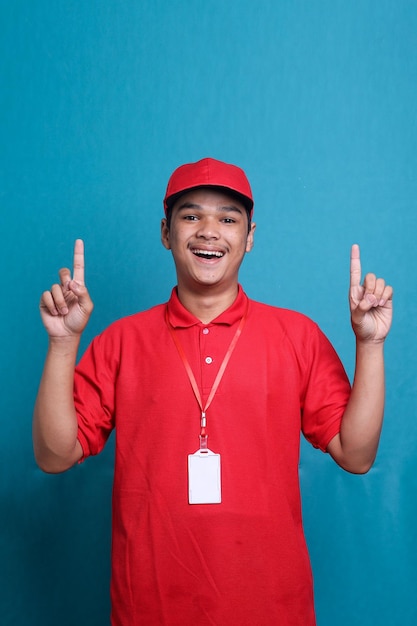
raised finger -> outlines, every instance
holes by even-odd
[[[350,286],[351,288],[355,287],[359,287],[361,282],[361,273],[360,250],[358,244],[353,244],[351,249],[350,264]]]
[[[84,286],[85,274],[85,269],[84,246],[84,242],[80,239],[75,240],[74,250],[73,273],[73,279],[80,284]]]

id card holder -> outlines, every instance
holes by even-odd
[[[220,454],[214,453],[208,449],[201,449],[193,454],[188,455],[188,476],[189,498],[189,504],[212,504],[221,503],[221,475]]]

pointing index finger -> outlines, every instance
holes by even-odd
[[[73,273],[73,280],[84,286],[84,272],[85,268],[84,251],[84,242],[80,239],[75,240],[74,250]]]
[[[361,277],[361,273],[360,250],[358,244],[353,244],[351,249],[350,266],[350,284],[351,288],[354,287],[360,286]]]

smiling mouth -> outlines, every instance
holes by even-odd
[[[196,256],[200,258],[206,259],[208,260],[216,258],[221,258],[224,256],[224,252],[219,251],[209,250],[198,249],[196,248],[197,249],[192,249],[192,253]]]

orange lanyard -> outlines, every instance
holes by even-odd
[[[234,350],[241,333],[246,320],[249,301],[247,303],[246,310],[240,321],[239,325],[224,357],[204,407],[203,406],[201,396],[195,377],[180,341],[177,333],[171,324],[168,317],[168,306],[165,315],[167,325],[178,351],[187,373],[195,396],[201,411],[200,449],[207,449],[207,436],[206,429],[207,425],[206,412],[210,405],[214,397],[224,373],[231,356]]]

